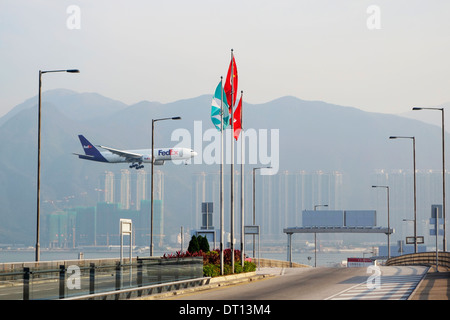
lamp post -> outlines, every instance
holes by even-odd
[[[253,220],[252,222],[254,226],[256,224],[255,205],[255,171],[259,169],[265,169],[263,168],[269,169],[273,168],[270,166],[268,167],[259,167],[253,168],[253,173],[252,171],[253,179]],[[255,258],[255,236],[253,233],[253,258]]]
[[[445,214],[446,216],[445,186],[445,139],[444,118],[444,108],[428,108],[418,107],[414,107],[411,109],[415,111],[418,110],[430,110],[441,111],[442,113],[441,123],[442,131],[442,176],[443,176],[442,180],[443,186],[443,204],[442,202],[443,210],[443,233],[444,231],[443,238],[443,251],[446,251],[446,220]]]
[[[413,167],[414,187],[414,252],[416,253],[418,252],[417,239],[417,214],[416,195],[416,158],[415,153],[416,155],[415,148],[415,138],[413,135],[412,137],[406,136],[390,136],[389,139],[412,139],[413,145]]]
[[[66,69],[64,70],[44,70],[46,71],[39,70],[39,80],[38,103],[38,154],[37,177],[37,214],[36,237],[35,261],[40,261],[40,163],[41,158],[40,154],[41,140],[41,98],[42,78],[42,74],[49,73],[63,72],[72,73],[79,73],[79,69]]]
[[[316,234],[317,234],[315,231],[314,236],[315,247],[314,251],[315,255],[315,259],[314,266],[317,267],[317,239]],[[326,205],[314,205],[314,211],[316,211],[316,208],[319,207],[328,207],[328,205],[324,204]]]
[[[181,120],[181,117],[177,116],[178,117],[170,117],[166,118],[152,119],[152,151],[151,172],[151,216],[150,237],[150,256],[153,256],[153,211],[154,191],[154,161],[155,157],[154,152],[154,130],[155,122],[159,121],[168,120]]]
[[[389,186],[379,186],[373,185],[372,188],[386,188],[387,190],[387,208],[388,226],[388,231],[387,236],[388,236],[387,240],[388,252],[388,259],[389,259],[391,255],[390,246],[390,219],[389,206],[390,208],[389,201]]]

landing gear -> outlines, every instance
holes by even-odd
[[[131,168],[135,168],[137,170],[144,168],[144,164],[143,166],[140,162],[139,164],[137,163],[133,163],[133,164],[128,167]]]

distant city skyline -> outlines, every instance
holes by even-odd
[[[166,2],[137,0],[130,3],[119,1],[44,1],[6,0],[0,3],[0,58],[4,63],[0,80],[3,90],[0,99],[0,117],[30,97],[37,95],[38,70],[78,68],[81,74],[46,74],[43,79],[43,90],[65,88],[81,92],[97,92],[105,96],[131,104],[144,100],[166,103],[212,93],[221,76],[226,76],[230,55],[230,49],[234,49],[239,76],[239,89],[244,91],[244,100],[250,103],[264,103],[286,95],[359,108],[365,111],[399,114],[411,110],[412,106],[436,106],[450,101],[448,90],[450,83],[448,58],[450,25],[450,3],[443,1],[397,1],[379,0],[373,1],[331,0],[309,1],[290,0],[274,1],[258,1],[254,0],[218,2],[195,0],[188,2],[176,0]]]
[[[340,172],[306,171],[285,171],[273,176],[256,176],[256,224],[261,226],[261,233],[266,241],[271,240],[276,244],[285,239],[282,228],[302,226],[303,211],[314,210],[314,206],[322,206],[316,210],[345,210],[353,206],[346,201],[345,173]],[[120,190],[116,191],[116,199],[110,203],[101,199],[96,203],[91,203],[86,206],[76,205],[72,207],[59,208],[50,206],[46,207],[46,219],[45,228],[50,232],[49,239],[53,246],[72,246],[72,242],[83,241],[83,245],[101,245],[100,239],[109,232],[109,241],[117,241],[115,231],[118,226],[109,221],[105,227],[98,226],[97,237],[93,234],[94,216],[103,221],[107,221],[109,215],[117,219],[117,214],[135,219],[134,226],[140,230],[139,245],[147,245],[145,233],[148,223],[149,200],[144,197],[140,202],[142,207],[134,203],[126,207],[123,202],[123,197],[136,198],[141,184],[146,182],[142,178],[149,175],[146,171],[126,173],[127,169],[118,170],[116,179],[112,172],[107,172],[99,178],[107,184],[113,179]],[[394,230],[391,245],[395,245],[413,234],[412,222],[413,212],[412,170],[376,170],[371,175],[371,181],[376,185],[390,185],[390,196],[391,226]],[[186,232],[200,229],[202,225],[202,202],[213,202],[212,226],[215,230],[219,230],[219,174],[215,172],[201,172],[192,174],[192,195],[191,210],[186,211],[190,216],[189,223],[183,224]],[[424,236],[426,246],[433,247],[434,237],[429,235],[429,219],[431,215],[431,205],[441,203],[440,190],[441,172],[434,170],[421,170],[417,171],[419,197],[418,202],[418,236]],[[167,227],[164,222],[167,218],[163,195],[170,191],[164,189],[165,175],[157,170],[155,198],[157,202],[155,207],[160,215],[155,223],[160,246],[173,245],[179,228]],[[387,227],[386,194],[381,190],[372,190],[365,207],[361,207],[359,202],[355,208],[376,211],[376,226]],[[252,225],[252,175],[250,170],[246,173],[245,186],[245,225]],[[237,242],[240,237],[240,179],[238,170],[236,174],[235,203],[235,236]],[[375,241],[383,243],[384,238],[377,236],[353,236],[345,241]],[[229,201],[225,201],[225,232],[229,234],[230,223],[229,216]],[[59,228],[70,235],[70,238],[52,238],[55,228]],[[339,240],[337,235],[321,235],[322,240]],[[229,188],[229,179],[224,179],[227,193]],[[77,233],[77,241],[73,240],[72,232]],[[123,184],[130,187],[124,194]],[[297,236],[301,239],[308,240],[308,236]],[[446,178],[450,182],[450,173]]]
[[[97,200],[89,203],[79,203],[79,199],[72,198],[63,204],[44,206],[43,232],[44,238],[44,247],[55,248],[68,248],[80,246],[117,245],[119,240],[118,229],[119,218],[127,218],[132,219],[135,232],[135,245],[142,246],[148,246],[149,228],[150,222],[149,217],[150,207],[149,180],[150,173],[144,170],[137,170],[120,169],[116,171],[106,171],[98,177],[99,188],[85,192],[86,196],[94,199],[90,193],[98,192]],[[156,169],[155,174],[155,211],[154,230],[158,248],[163,246],[167,231],[164,228],[164,173]]]

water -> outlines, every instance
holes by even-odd
[[[317,266],[324,266],[331,267],[341,263],[341,261],[345,260],[349,257],[363,257],[363,251],[354,251],[352,252],[339,253],[321,252],[317,252]],[[35,254],[34,250],[4,250],[0,252],[0,263],[11,262],[30,262],[35,261]],[[48,250],[41,250],[40,261],[52,261],[75,260],[79,258],[79,251],[73,251],[69,250],[65,251],[61,250],[54,251]],[[119,258],[120,254],[119,250],[110,250],[108,251],[85,251],[83,254],[85,259]],[[314,252],[305,252],[299,253],[293,252],[292,257],[293,262],[314,266]],[[261,251],[260,258],[281,260],[286,261],[287,259],[287,252],[267,252]],[[150,252],[133,252],[133,257],[140,256],[148,256]],[[124,248],[123,256],[128,258],[129,254],[128,248]],[[155,256],[161,256],[165,253],[173,253],[171,252],[155,252]],[[366,253],[365,257],[370,257]],[[307,260],[309,256],[311,259]]]
[[[0,263],[11,262],[30,262],[35,261],[35,251],[22,250],[12,251],[0,251]],[[40,255],[40,261],[52,261],[75,260],[79,258],[79,252],[71,251],[42,251]],[[84,252],[84,259],[109,258],[120,258],[120,252]]]
[[[326,253],[318,252],[317,255],[317,263],[316,263],[318,267],[333,267],[337,265],[340,265],[342,261],[346,261],[350,257],[354,257],[363,258],[363,252],[366,252],[366,250],[362,251],[344,252],[324,252]],[[313,266],[315,261],[314,252],[307,252],[303,253],[292,253],[292,262]],[[274,259],[287,261],[287,253],[261,253],[261,258]],[[365,253],[364,257],[371,257]],[[310,257],[310,259],[307,258]]]

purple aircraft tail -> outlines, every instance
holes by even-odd
[[[79,158],[90,160],[103,162],[107,162],[107,161],[94,145],[89,142],[83,135],[79,135],[78,137],[79,137],[81,144],[85,153],[85,155],[79,155],[78,153]]]

